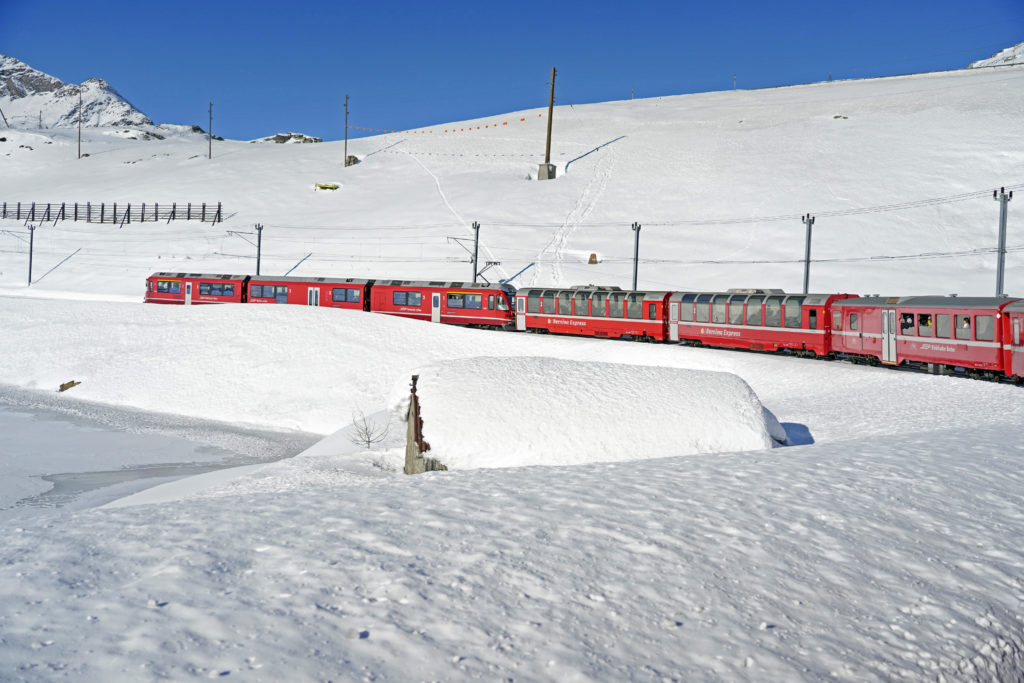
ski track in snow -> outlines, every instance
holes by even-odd
[[[535,285],[544,272],[542,262],[546,254],[550,253],[552,259],[551,274],[548,280],[557,286],[564,285],[562,265],[565,259],[565,249],[570,239],[594,208],[604,192],[614,169],[614,147],[609,146],[604,148],[605,153],[596,162],[590,179],[579,195],[575,205],[562,224],[556,231],[549,242],[537,255],[538,268],[534,269],[530,282],[531,287]]]
[[[437,175],[432,171],[421,161],[416,156],[405,151],[401,150],[406,156],[416,162],[433,180],[438,193],[442,201],[451,214],[455,217],[463,228],[471,231],[472,227],[467,223],[451,203],[443,189],[441,182]],[[490,249],[489,250],[481,240],[478,245],[488,260],[495,261],[496,259]],[[496,266],[503,275],[507,275],[503,268]],[[477,272],[480,271],[479,260],[477,266]]]

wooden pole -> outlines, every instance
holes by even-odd
[[[548,118],[547,125],[547,132],[545,158],[545,165],[550,163],[552,124],[553,108],[555,85],[556,70],[553,66],[551,75]]]

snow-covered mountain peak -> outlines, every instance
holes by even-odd
[[[91,127],[114,126],[153,126],[152,120],[132,105],[104,80],[92,77],[80,85],[65,83],[12,57],[0,55],[0,106],[9,125],[16,128],[54,128],[77,126],[79,118],[79,94],[82,102],[82,125]]]

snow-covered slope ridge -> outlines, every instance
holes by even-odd
[[[132,105],[104,80],[92,77],[80,85],[67,84],[12,57],[0,55],[0,106],[9,124],[15,128],[53,128],[78,126],[79,93],[82,100],[82,125],[91,127],[112,126],[141,126],[154,124],[148,117]]]
[[[996,66],[1003,66],[1015,64],[1024,64],[1024,43],[1020,43],[1011,47],[1003,49],[991,57],[971,63],[968,68],[974,68]]]

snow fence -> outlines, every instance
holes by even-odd
[[[506,358],[478,357],[443,362],[416,370],[424,439],[431,445],[427,455],[451,469],[548,465],[576,465],[585,463],[767,449],[786,441],[785,432],[773,414],[765,408],[744,380],[729,373],[530,357]],[[410,376],[395,388],[395,409],[405,417],[408,408]]]

